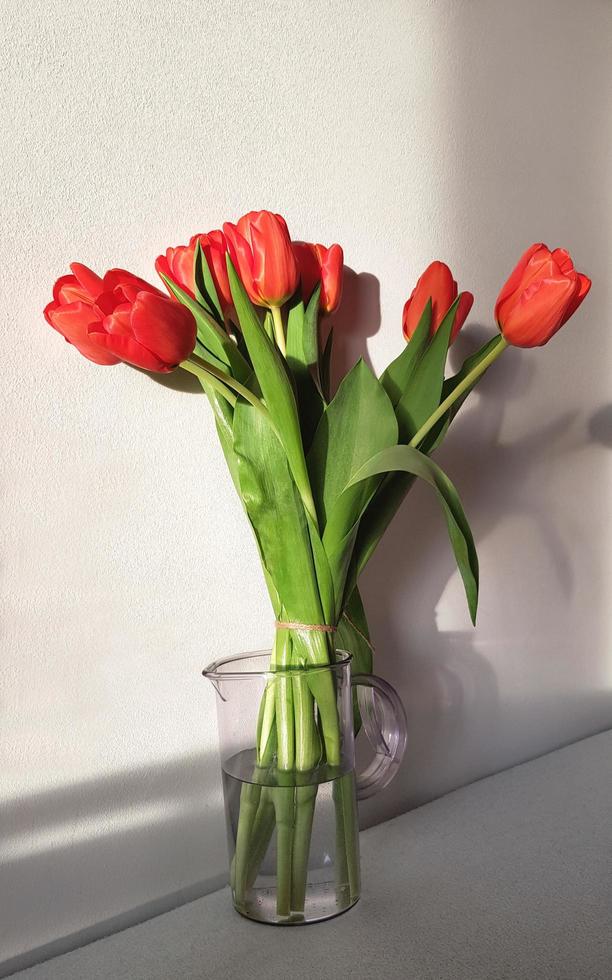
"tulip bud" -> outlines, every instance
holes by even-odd
[[[299,269],[304,303],[308,302],[317,284],[321,282],[320,307],[324,313],[331,313],[335,311],[340,303],[342,291],[343,263],[343,251],[340,245],[334,244],[328,248],[322,245],[303,242],[293,242],[294,253]]]
[[[147,282],[122,269],[109,270],[102,279],[86,267],[76,263],[71,266],[73,275],[60,278],[55,284],[53,301],[45,308],[44,314],[47,321],[86,357],[98,364],[111,365],[123,361],[146,370],[161,373],[172,371],[193,352],[196,339],[196,325],[193,315],[183,306],[176,303]]]
[[[232,261],[252,302],[259,306],[279,307],[292,296],[298,285],[299,273],[286,223],[282,217],[267,211],[249,212],[238,220],[237,225],[226,223],[223,228]]]
[[[576,310],[589,291],[592,282],[586,275],[576,272],[570,254],[560,247],[551,252],[545,244],[536,243],[525,252],[500,292],[495,307],[495,316],[501,332],[507,343],[520,347],[542,346],[555,334]]]
[[[419,279],[403,310],[403,332],[406,340],[410,340],[417,327],[429,299],[431,299],[432,305],[431,334],[435,334],[458,295],[458,287],[448,266],[441,261],[434,261],[427,268]],[[473,295],[468,292],[462,292],[456,312],[451,335],[451,344],[462,327],[473,304]]]
[[[233,307],[227,272],[226,258],[227,246],[224,234],[218,229],[207,233],[193,235],[188,245],[167,249],[165,255],[158,256],[155,263],[156,270],[160,276],[165,276],[184,290],[195,299],[195,276],[194,272],[195,252],[199,241],[210,270],[221,306],[224,313],[229,313]]]

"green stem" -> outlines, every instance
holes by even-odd
[[[260,866],[267,852],[275,826],[275,814],[273,802],[273,795],[274,789],[268,786],[263,785],[258,810],[253,824],[249,848],[248,859],[247,888],[251,889],[256,880]]]
[[[238,906],[244,906],[248,889],[249,861],[249,850],[251,835],[251,830],[256,817],[261,791],[261,786],[250,783],[243,783],[241,790],[239,815],[234,859],[233,878],[235,901]]]
[[[230,405],[235,406],[237,399],[236,394],[212,374],[204,371],[187,361],[179,365],[185,370],[197,377],[202,382],[209,385],[223,396],[228,401]]]
[[[342,787],[342,779],[334,780],[332,791],[335,821],[335,849],[334,866],[336,889],[336,895],[339,906],[346,904],[347,891],[350,895],[346,833]]]
[[[286,673],[286,669],[290,664],[290,657],[291,643],[288,631],[278,629],[275,640],[275,664],[279,671],[275,677],[277,750],[278,769],[283,770],[292,770],[295,762],[295,735],[293,701],[293,692],[291,675]]]
[[[309,771],[315,768],[319,760],[320,752],[320,746],[318,732],[315,722],[315,713],[314,700],[305,677],[295,673],[292,678],[292,685],[295,725],[295,766],[298,771]]]
[[[475,366],[455,388],[452,392],[439,406],[418,430],[409,443],[410,447],[417,447],[434,426],[446,413],[452,406],[478,379],[508,346],[508,342],[500,335],[497,344],[481,362]]]
[[[336,846],[335,861],[337,900],[340,906],[354,901],[359,897],[360,883],[358,826],[354,774],[349,772],[334,782],[333,794],[336,824]]]
[[[292,888],[291,905],[292,911],[300,913],[304,911],[308,878],[308,862],[318,785],[296,786],[295,795],[296,799],[292,862]]]
[[[348,870],[349,893],[352,902],[359,896],[360,884],[359,852],[358,845],[358,826],[355,781],[353,773],[347,773],[339,781],[345,830],[345,842]]]
[[[284,787],[279,786],[272,789],[276,819],[277,841],[277,915],[284,918],[289,916],[291,911],[293,837],[295,814],[295,790],[294,786]]]
[[[282,355],[286,357],[286,343],[281,308],[274,306],[270,308],[272,313],[275,339],[278,347]]]
[[[309,678],[309,687],[317,703],[322,728],[326,759],[328,765],[334,767],[340,765],[341,755],[341,742],[337,701],[337,694],[331,669],[330,670],[313,671]]]
[[[213,378],[227,386],[238,394],[260,411],[268,417],[268,412],[262,401],[247,388],[229,374],[218,369],[209,362],[203,360],[192,354],[191,358],[181,363],[180,367],[207,381]]]
[[[267,683],[260,707],[257,729],[257,765],[262,768],[271,765],[276,748],[275,703],[275,690],[276,680],[272,679]]]

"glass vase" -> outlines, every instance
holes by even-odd
[[[373,674],[351,675],[351,655],[338,650],[331,664],[300,667],[271,667],[269,650],[216,661],[202,672],[216,689],[220,751],[230,864],[230,882],[235,909],[248,918],[275,924],[301,924],[329,918],[349,909],[360,897],[360,878],[357,801],[370,796],[388,784],[397,771],[406,746],[406,723],[404,709],[394,688]],[[355,713],[373,749],[373,759],[362,773],[355,772]],[[282,762],[289,757],[294,761],[290,769]]]

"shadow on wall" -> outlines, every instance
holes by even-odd
[[[474,280],[490,277],[490,303],[518,257],[532,239],[567,245],[594,282],[592,293],[576,320],[542,352],[508,352],[479,386],[476,410],[466,407],[455,423],[437,459],[456,483],[470,519],[481,556],[481,622],[475,631],[460,611],[456,572],[440,512],[423,487],[415,487],[365,572],[361,584],[377,654],[376,669],[397,686],[408,712],[409,744],[403,771],[382,799],[363,806],[364,824],[404,810],[469,781],[612,725],[612,695],[609,662],[609,496],[600,489],[608,484],[610,462],[602,447],[612,446],[612,408],[610,404],[610,326],[606,318],[611,245],[606,198],[609,193],[606,96],[612,71],[605,53],[607,34],[594,3],[587,18],[578,4],[546,2],[536,5],[440,4],[441,32],[446,48],[440,61],[448,70],[442,93],[454,166],[449,168],[448,201],[437,202],[454,215],[461,208],[453,248]],[[468,328],[453,349],[453,368],[491,332],[491,328]],[[562,77],[564,98],[546,100],[546,113],[533,110],[534,94],[557,91]]]
[[[66,786],[3,804],[0,861],[3,906],[0,910],[0,977],[131,925],[215,890],[225,884],[227,864],[217,754],[188,756],[176,762],[130,770],[71,786]],[[35,914],[37,921],[48,923],[49,937],[38,936],[39,944],[32,951],[30,923]],[[96,924],[83,930],[79,898],[87,894],[89,920]],[[108,909],[115,911],[119,884],[124,907],[109,920]],[[65,937],[57,939],[58,929],[64,927]]]
[[[510,731],[503,717],[497,674],[490,655],[492,642],[467,625],[465,631],[440,628],[437,610],[450,580],[457,575],[441,512],[425,488],[414,487],[364,573],[362,589],[376,650],[375,670],[392,680],[401,694],[408,716],[409,746],[403,775],[391,787],[384,802],[385,812],[397,813],[483,775],[537,754],[542,735],[556,745],[572,739],[559,728],[559,715],[589,732],[607,727],[612,717],[612,700],[605,690],[585,698],[584,691],[570,692],[553,708],[543,693],[535,689],[522,705],[513,705]],[[548,458],[566,453],[565,439],[576,417],[569,411],[511,443],[499,442],[500,429],[506,408],[527,393],[534,375],[527,360],[516,357],[496,366],[479,386],[480,401],[475,411],[465,411],[455,423],[440,461],[457,482],[464,501],[468,501],[477,545],[491,535],[500,523],[517,516],[530,525],[532,540],[548,553],[555,580],[550,586],[560,604],[571,602],[575,587],[572,553],[541,498],[534,497],[526,476],[536,463],[541,464],[543,447]],[[490,329],[469,328],[450,356],[454,368],[491,335]],[[380,817],[376,803],[363,807],[366,826]],[[512,657],[512,645],[501,637],[499,645],[503,656]],[[514,585],[521,601],[529,602],[526,590],[518,582]],[[485,564],[482,575],[494,577],[494,570]]]
[[[612,404],[607,404],[593,414],[589,421],[588,430],[592,441],[601,445],[607,448],[612,448]]]
[[[329,319],[335,333],[332,372],[334,387],[361,356],[371,369],[372,365],[367,346],[367,340],[376,334],[381,324],[380,295],[380,284],[376,277],[366,272],[357,273],[346,265],[344,271],[342,301],[338,309]]]

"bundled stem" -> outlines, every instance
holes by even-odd
[[[307,893],[309,860],[320,778],[334,778],[333,800],[337,826],[336,865],[339,899],[357,895],[358,885],[357,828],[353,774],[336,779],[341,759],[341,729],[334,673],[329,667],[333,656],[326,633],[313,631],[307,634],[281,628],[277,630],[271,658],[271,675],[261,700],[257,730],[257,763],[251,783],[244,786],[241,796],[235,856],[232,867],[232,881],[238,906],[244,907],[276,830],[276,878],[277,916],[282,919],[303,915]],[[310,664],[315,660],[322,669],[302,671],[296,659],[304,656],[308,649]],[[277,785],[258,785],[258,780],[268,783],[271,777]]]

